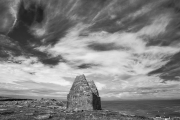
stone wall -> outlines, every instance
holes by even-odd
[[[90,110],[100,110],[101,108],[101,103],[98,91],[93,81],[92,80],[90,84],[89,81],[87,81],[84,75],[81,75],[76,77],[74,82],[72,86],[68,95],[67,96],[67,110],[72,111]]]

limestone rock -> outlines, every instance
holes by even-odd
[[[50,114],[45,114],[43,115],[39,115],[36,117],[34,118],[38,120],[48,119],[52,117]]]
[[[101,108],[101,102],[98,91],[96,87],[94,82],[92,81],[87,81],[84,75],[81,75],[76,77],[74,82],[72,86],[68,95],[67,96],[67,110],[73,111],[90,110],[100,110]]]

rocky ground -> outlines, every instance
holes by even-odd
[[[118,112],[114,112],[106,110],[92,111],[77,111],[79,112],[66,111],[66,104],[61,101],[60,101],[53,99],[30,100],[20,100],[14,99],[16,100],[1,100],[0,103],[0,120],[144,120],[151,120],[148,118],[136,116],[125,115],[121,114]]]
[[[25,100],[19,99],[10,99],[6,98],[4,99],[0,99],[0,120],[154,120],[164,120],[166,119],[156,118],[148,118],[141,116],[128,115],[115,111],[102,110],[90,111],[67,111],[65,102],[60,101],[53,99],[30,100],[24,99]],[[173,120],[180,120],[179,118],[173,118],[175,119],[170,119]]]
[[[153,120],[153,118],[148,118],[140,116],[136,116],[123,114],[119,112],[113,111],[104,110],[88,111],[66,111],[66,106],[65,102],[53,99],[30,100],[24,99],[25,100],[19,99],[11,99],[5,98],[7,99],[0,99],[0,120]]]

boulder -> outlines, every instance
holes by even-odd
[[[39,115],[36,117],[35,118],[35,119],[40,120],[48,119],[52,117],[50,114],[45,114],[43,115]]]

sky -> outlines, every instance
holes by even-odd
[[[102,100],[143,99],[180,99],[180,33],[180,0],[87,0],[0,0],[0,91],[0,96],[25,96],[31,98],[41,97],[66,99],[68,93],[76,76],[84,74],[88,80],[94,80],[101,96]]]

